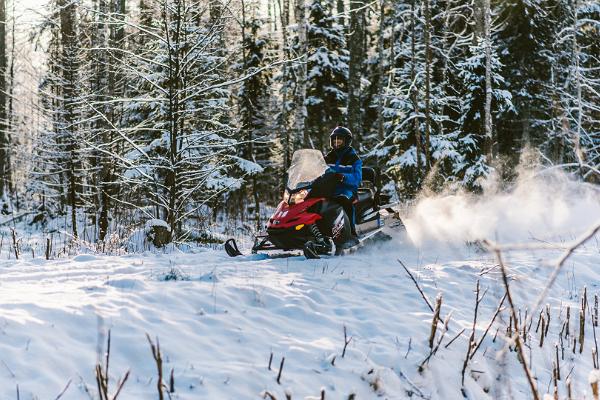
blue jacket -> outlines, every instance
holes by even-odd
[[[325,161],[334,172],[343,174],[344,178],[342,182],[338,184],[334,192],[335,197],[336,196],[342,195],[350,199],[356,195],[359,186],[362,180],[362,162],[355,150],[351,147],[346,147],[332,150],[325,156]]]

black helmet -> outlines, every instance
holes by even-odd
[[[352,139],[352,135],[351,131],[347,128],[340,126],[336,126],[333,130],[330,135],[330,146],[335,149],[333,142],[334,138],[342,138],[344,141],[344,147],[347,147],[351,145]]]

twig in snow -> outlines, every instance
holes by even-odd
[[[515,326],[516,335],[514,339],[518,353],[520,357],[522,366],[531,390],[534,400],[539,400],[539,395],[533,377],[526,361],[525,353],[523,347],[518,326]],[[499,263],[502,275],[502,280],[505,287],[506,293],[510,308],[511,314],[514,320],[514,323],[517,324],[515,307],[511,295],[506,268],[503,262],[500,248],[487,241],[483,241],[495,254]]]
[[[123,378],[118,381],[117,385],[117,389],[113,397],[109,396],[109,388],[108,384],[109,380],[109,364],[110,360],[111,338],[111,332],[109,329],[107,336],[107,348],[105,360],[105,365],[103,369],[100,360],[96,365],[95,371],[96,377],[96,381],[100,400],[116,400],[129,376],[130,371],[128,370],[125,374]]]
[[[425,294],[420,287],[418,283],[412,274],[409,270],[400,259],[397,259],[397,260],[405,270],[418,289],[422,297],[431,311],[434,312],[434,309],[429,300]]]
[[[431,326],[429,341],[429,345],[430,349],[433,349],[433,346],[436,332],[439,318],[440,318],[440,312],[442,301],[442,296],[440,292],[436,298],[436,304],[434,314],[432,321]]]
[[[344,334],[344,345],[342,354],[342,358],[346,357],[345,356],[345,353],[348,345],[352,339],[352,337],[349,337],[348,339],[347,333],[347,329],[345,325],[343,326]]]
[[[4,360],[0,360],[10,374],[13,379],[17,377],[16,376],[6,363]]]
[[[466,329],[464,327],[458,334],[445,345],[445,348],[447,348],[457,339],[463,334]]]
[[[157,389],[159,397],[159,400],[164,400],[163,387],[163,382],[162,357],[160,349],[160,344],[158,338],[156,340],[156,346],[153,342],[148,333],[146,333],[146,336],[151,348],[152,354],[156,364],[158,376],[157,385]]]
[[[268,365],[268,370],[271,370],[271,367],[273,359],[273,352],[271,352],[270,355]]]
[[[71,378],[67,383],[65,387],[64,388],[55,399],[55,400],[59,400],[64,394],[69,387],[71,383]]]
[[[435,347],[431,350],[429,355],[427,357],[420,365],[418,369],[420,373],[421,372],[423,371],[423,366],[430,360],[432,356],[436,354],[449,328],[449,322],[451,318],[452,314],[452,310],[446,318],[443,325],[444,329],[441,334],[437,342]]]
[[[582,353],[583,351],[584,346],[585,330],[585,314],[584,310],[580,310],[580,324],[579,343],[580,347],[579,348],[579,352]]]
[[[557,380],[561,380],[560,371],[560,360],[559,355],[558,344],[556,344],[555,347],[555,352],[556,374],[556,378]]]
[[[494,314],[484,332],[478,343],[472,352],[469,358],[472,359],[483,342],[489,330],[493,324],[497,316],[500,312],[502,308],[502,306],[506,298],[506,293],[505,293],[500,302]]]
[[[480,301],[480,282],[481,281],[477,280],[476,285],[476,298],[474,314],[473,325],[472,331],[468,341],[468,347],[461,374],[463,379],[461,380],[463,389],[464,389],[464,384],[465,374],[468,362],[474,345],[475,339],[475,334],[477,319],[478,309]]]
[[[13,247],[16,260],[20,259],[19,258],[18,243],[17,245],[16,233],[14,228],[11,228],[11,231],[13,243]]]
[[[600,231],[600,223],[598,223],[587,232],[575,240],[571,245],[556,262],[555,267],[546,285],[539,296],[533,308],[531,309],[538,309],[539,306],[545,298],[556,279],[561,269],[565,262],[575,250],[585,243]],[[488,242],[492,247],[499,250],[498,246],[492,244]]]
[[[286,357],[282,357],[282,359],[280,365],[279,370],[276,381],[277,381],[278,384],[280,384],[280,381],[284,364],[285,358]]]
[[[267,397],[271,400],[277,400],[277,399],[274,395],[267,391],[264,391],[262,395],[263,399],[267,399]]]

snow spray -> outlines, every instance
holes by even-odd
[[[491,176],[483,183],[483,194],[475,194],[463,192],[445,193],[419,198],[403,218],[410,238],[415,245],[420,246],[433,242],[439,242],[458,245],[486,238],[500,242],[516,242],[536,240],[558,241],[571,239],[600,221],[600,187],[574,180],[563,172],[522,167],[519,173],[518,178],[509,189],[500,189],[495,176]]]

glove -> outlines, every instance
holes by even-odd
[[[340,181],[338,182],[343,182],[344,178],[344,175],[341,173],[337,173],[335,174],[336,178]]]

